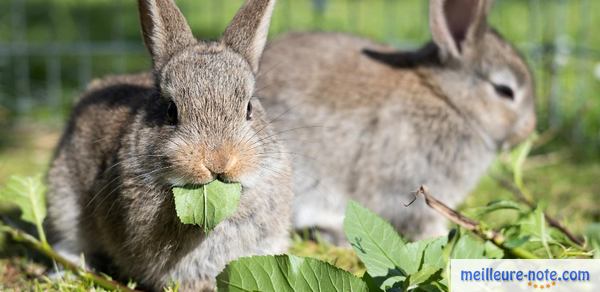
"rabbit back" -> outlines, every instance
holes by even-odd
[[[357,37],[338,33],[296,33],[280,38],[269,45],[262,63],[263,73],[259,79],[263,104],[276,120],[273,124],[279,132],[299,128],[282,136],[293,154],[295,199],[294,222],[297,228],[313,226],[335,231],[338,242],[345,205],[349,199],[356,200],[387,218],[409,237],[445,231],[443,223],[433,224],[431,218],[436,216],[420,202],[404,207],[414,199],[413,191],[425,184],[438,196],[452,206],[457,205],[473,187],[494,157],[494,151],[490,151],[461,115],[448,105],[428,80],[428,72],[419,72],[413,68],[400,69],[390,67],[364,54],[366,48],[382,51],[394,51],[390,47]]]

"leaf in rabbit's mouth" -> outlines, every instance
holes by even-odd
[[[182,223],[187,224],[193,224],[203,227],[205,232],[211,231],[221,222],[232,216],[236,211],[238,207],[242,189],[240,183],[226,183],[216,180],[208,184],[199,186],[193,186],[175,187],[172,189],[175,199],[175,206],[177,215]]]

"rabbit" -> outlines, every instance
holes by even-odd
[[[228,262],[240,257],[283,253],[287,251],[290,236],[292,191],[291,162],[284,148],[267,122],[264,110],[254,95],[255,81],[261,55],[265,45],[275,0],[248,0],[234,18],[219,41],[199,41],[195,39],[183,15],[172,0],[138,0],[144,41],[152,57],[152,72],[135,75],[109,77],[92,83],[75,108],[57,149],[48,174],[48,219],[46,224],[52,236],[52,243],[59,252],[70,257],[83,254],[92,268],[105,266],[113,270],[120,279],[132,279],[145,288],[156,291],[176,282],[182,291],[210,291],[216,288],[215,278]],[[242,184],[242,193],[238,209],[235,214],[217,225],[214,230],[205,233],[200,227],[181,223],[176,214],[172,187],[207,184],[215,179]]]
[[[457,207],[473,188],[500,151],[522,142],[535,128],[534,82],[531,72],[523,58],[486,20],[493,3],[488,0],[431,0],[429,4],[431,41],[415,51],[397,52],[394,48],[359,37],[335,32],[293,32],[268,43],[263,57],[258,82],[263,105],[273,118],[273,125],[277,131],[286,132],[281,138],[287,145],[292,157],[294,201],[292,220],[296,229],[315,228],[324,237],[339,244],[347,243],[342,230],[345,206],[349,200],[355,200],[388,220],[403,235],[412,240],[447,234],[447,224],[443,217],[428,208],[422,200],[415,201],[415,191],[422,185],[427,186],[433,195],[452,207]]]

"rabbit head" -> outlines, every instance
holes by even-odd
[[[155,122],[153,131],[160,134],[145,137],[160,155],[169,159],[162,161],[166,173],[164,178],[171,185],[204,184],[216,179],[249,183],[258,176],[258,164],[265,163],[266,155],[262,155],[269,146],[263,111],[258,101],[253,98],[256,74],[260,57],[264,48],[275,0],[248,0],[231,22],[220,41],[212,42],[196,41],[183,15],[172,0],[139,0],[141,22],[145,43],[152,57],[157,103],[150,117]]]
[[[437,46],[437,60],[442,63],[440,72],[432,75],[440,85],[440,89],[463,114],[468,116],[485,140],[495,147],[502,148],[510,147],[522,141],[533,132],[535,125],[534,86],[532,74],[521,56],[501,35],[488,25],[486,19],[492,5],[493,0],[430,0],[430,25],[433,41]]]

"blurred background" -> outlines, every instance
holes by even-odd
[[[66,117],[74,99],[90,80],[106,75],[141,71],[149,69],[149,59],[142,44],[135,0],[1,0],[0,6],[0,121],[4,130],[9,130],[25,118],[29,122],[60,122]],[[561,141],[587,154],[597,153],[600,148],[600,99],[597,95],[600,91],[600,35],[592,29],[600,25],[600,2],[592,0],[498,0],[490,22],[520,48],[536,72],[538,91],[539,130],[556,129]],[[428,39],[427,15],[428,1],[420,0],[279,0],[272,26],[272,37],[291,30],[313,30],[346,31],[370,37],[404,48],[414,48]],[[241,4],[242,0],[178,0],[179,5],[188,18],[197,38],[217,38]]]
[[[141,40],[136,4],[134,0],[1,0],[0,5],[0,185],[10,174],[31,175],[45,171],[62,127],[76,98],[90,80],[110,74],[118,74],[148,70],[151,63]],[[537,110],[540,136],[526,165],[526,182],[539,198],[548,202],[550,210],[579,227],[584,222],[599,221],[600,177],[600,33],[594,30],[600,28],[600,0],[497,0],[489,22],[521,50],[535,72],[537,84]],[[271,37],[290,31],[322,30],[351,32],[391,44],[401,49],[413,49],[429,39],[428,20],[428,1],[420,0],[279,0],[272,25]],[[197,38],[217,39],[243,1],[239,0],[178,0],[178,4],[186,15]],[[485,180],[467,204],[483,203],[502,195],[502,190],[491,180]]]
[[[135,0],[0,0],[0,186],[12,175],[35,175],[44,173],[74,101],[90,80],[107,75],[144,71],[150,69],[150,61],[141,39]],[[592,222],[600,222],[600,35],[600,0],[497,0],[489,22],[518,47],[534,70],[537,83],[538,138],[523,168],[523,181],[537,202],[542,203],[551,214],[577,233],[582,233]],[[428,0],[278,0],[271,31],[271,37],[290,31],[346,31],[391,44],[401,49],[414,49],[429,39],[428,20]],[[197,38],[217,39],[243,0],[177,0],[178,4],[186,15]],[[463,207],[481,206],[492,200],[511,197],[511,191],[497,179],[506,175],[499,161],[490,171]],[[11,270],[2,264],[2,259],[15,253],[3,248],[0,239],[0,280],[6,280]]]

